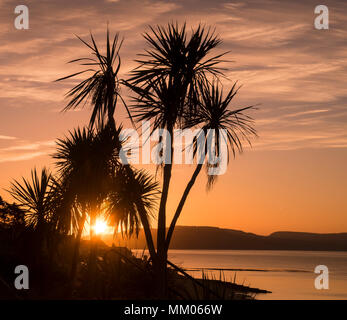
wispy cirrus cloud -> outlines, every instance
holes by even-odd
[[[43,141],[38,141],[33,143],[28,141],[18,140],[15,144],[11,144],[10,146],[0,148],[0,163],[11,162],[16,161],[20,161],[32,159],[45,155],[47,156],[52,150],[52,149],[55,144],[55,140]]]
[[[45,155],[46,155],[46,152],[32,152],[24,154],[10,155],[0,156],[0,163],[12,162],[16,162],[20,161],[29,160]]]
[[[0,140],[16,140],[16,138],[11,136],[0,135]]]

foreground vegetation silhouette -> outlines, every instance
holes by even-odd
[[[0,200],[0,227],[1,247],[1,266],[27,265],[32,273],[33,290],[20,293],[22,297],[80,298],[133,299],[162,298],[182,299],[215,298],[248,298],[251,290],[219,279],[194,279],[181,269],[168,261],[168,252],[177,221],[182,213],[186,200],[204,165],[199,161],[183,192],[171,222],[167,221],[167,206],[173,163],[160,164],[158,169],[162,172],[162,178],[159,182],[150,173],[120,161],[120,152],[125,140],[121,137],[123,121],[115,116],[118,104],[122,104],[134,126],[146,119],[152,122],[152,129],[166,129],[172,138],[175,128],[186,129],[201,128],[207,146],[207,134],[211,128],[216,130],[214,150],[216,156],[220,156],[221,148],[218,129],[226,130],[227,157],[243,151],[243,142],[250,143],[251,137],[256,135],[252,119],[246,114],[253,106],[235,109],[230,109],[230,103],[238,91],[236,82],[224,95],[221,80],[225,77],[222,65],[225,53],[211,54],[221,44],[221,40],[212,30],[200,26],[188,33],[185,25],[169,24],[165,26],[150,27],[150,32],[143,34],[149,48],[135,61],[138,65],[131,73],[128,79],[119,79],[118,75],[121,64],[120,51],[122,43],[117,33],[112,40],[107,29],[106,53],[102,54],[92,34],[89,42],[79,38],[92,54],[69,62],[81,64],[85,69],[56,81],[61,81],[90,74],[67,93],[68,103],[64,111],[90,105],[92,112],[88,126],[72,130],[65,138],[57,140],[56,151],[52,156],[57,166],[52,172],[45,168],[40,172],[33,168],[30,178],[12,182],[9,192],[15,202],[11,204]],[[144,230],[149,256],[135,257],[125,248],[107,247],[100,240],[95,228],[96,221],[102,217],[113,227],[117,236],[130,237],[137,236],[140,228]],[[191,146],[196,160],[206,160],[207,152],[199,153],[197,146],[198,136]],[[3,286],[7,287],[12,274],[5,267],[0,271]],[[121,96],[121,86],[131,91],[131,105]],[[151,225],[157,221],[156,243],[154,243]],[[208,175],[207,187],[212,188],[216,176]],[[166,149],[174,153],[173,139],[166,142]],[[82,240],[87,230],[89,231],[89,240]],[[15,297],[19,292],[12,292]]]

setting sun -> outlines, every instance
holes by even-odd
[[[101,234],[106,233],[106,232],[108,229],[107,223],[106,222],[101,220],[97,220],[94,227],[94,230],[96,234]]]

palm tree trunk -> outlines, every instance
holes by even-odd
[[[160,288],[159,289],[162,296],[165,297],[166,295],[166,286],[167,252],[165,249],[166,227],[166,205],[167,201],[172,169],[173,145],[172,136],[173,138],[173,127],[170,125],[168,129],[170,140],[170,146],[171,158],[169,163],[165,163],[164,168],[164,173],[162,193],[159,210],[158,220],[157,241],[157,272],[158,272]]]
[[[199,174],[201,170],[203,165],[202,164],[198,164],[189,182],[188,183],[184,192],[177,208],[174,216],[172,220],[167,234],[166,241],[166,251],[168,251],[171,239],[178,219],[181,213],[184,206],[186,200],[189,194],[189,193],[195,182],[197,177]]]
[[[141,221],[144,231],[148,248],[153,264],[155,264],[157,255],[155,249],[152,235],[147,215],[146,211],[143,205],[139,200],[136,204],[140,217]]]

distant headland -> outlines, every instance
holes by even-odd
[[[275,232],[267,236],[259,235],[231,229],[226,229],[215,227],[191,226],[177,226],[174,233],[170,249],[218,250],[298,250],[321,251],[347,251],[347,233],[326,233],[328,234],[283,231]],[[117,245],[125,245],[133,249],[145,249],[145,240],[143,232],[140,231],[138,239],[124,240],[117,236],[113,241],[113,235],[104,236],[102,240],[109,244],[113,242]]]

